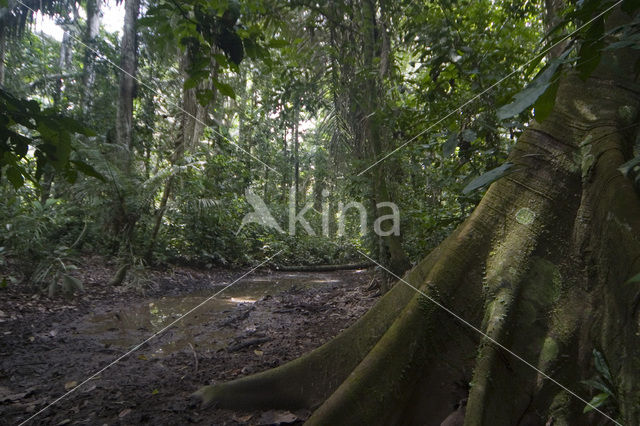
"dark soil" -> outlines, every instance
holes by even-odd
[[[132,347],[105,343],[104,335],[88,332],[87,324],[99,322],[111,313],[118,317],[130,307],[152,303],[160,297],[215,293],[245,272],[224,270],[204,271],[182,268],[151,271],[137,286],[144,286],[144,293],[134,286],[110,287],[106,284],[116,271],[100,258],[86,260],[78,275],[85,283],[85,292],[77,296],[52,298],[20,291],[21,286],[10,286],[0,291],[0,424],[20,424],[79,384],[74,391],[34,418],[28,424],[62,425],[67,424],[100,425],[150,424],[161,425],[202,424],[206,425],[263,424],[293,424],[302,422],[310,413],[271,410],[266,412],[234,412],[212,408],[202,409],[189,407],[189,395],[204,384],[229,380],[277,366],[319,346],[348,326],[368,310],[377,298],[377,291],[370,286],[374,276],[373,270],[286,273],[288,279],[299,279],[301,284],[263,296],[254,303],[238,303],[223,311],[208,314],[207,320],[168,330],[86,383],[82,382],[114,361]],[[158,348],[187,330],[195,338],[186,344],[158,356]],[[206,336],[213,330],[223,336],[217,346],[209,346],[196,336]],[[283,272],[261,270],[251,273],[263,280],[283,278]],[[133,331],[141,343],[155,332],[143,327]],[[320,282],[312,286],[304,285],[305,281]],[[104,334],[115,333],[119,330],[107,329]]]

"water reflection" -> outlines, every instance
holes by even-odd
[[[269,275],[259,275],[243,279],[187,316],[162,335],[158,337],[151,356],[161,356],[187,348],[191,345],[200,352],[218,350],[229,345],[237,332],[232,328],[215,326],[214,323],[221,318],[229,315],[234,309],[247,309],[246,304],[252,304],[266,296],[273,295],[295,288],[306,288],[331,285],[340,281],[328,273],[274,273]],[[178,297],[163,297],[147,303],[121,307],[113,311],[91,316],[84,322],[85,326],[80,332],[95,335],[104,345],[125,348],[132,347],[177,319],[212,295],[221,287]]]

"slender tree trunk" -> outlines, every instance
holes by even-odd
[[[372,0],[363,0],[362,9],[362,14],[364,45],[363,51],[365,60],[365,69],[373,69],[375,59],[380,59],[380,67],[378,75],[369,72],[365,82],[366,107],[363,112],[365,116],[365,136],[372,154],[371,161],[376,161],[384,153],[384,149],[381,134],[384,130],[380,124],[380,113],[379,97],[381,92],[382,78],[388,68],[390,46],[383,40],[381,52],[385,55],[381,58],[377,50],[378,39],[377,34],[384,32],[384,28],[378,28],[376,17],[376,2]],[[382,237],[389,254],[389,266],[392,272],[400,276],[412,266],[401,244],[401,236],[394,234]],[[373,168],[373,185],[376,202],[387,202],[391,200],[387,186],[386,171],[383,163]]]
[[[162,197],[154,218],[154,225],[152,229],[151,236],[148,247],[145,257],[150,261],[157,238],[162,222],[163,216],[166,211],[167,205],[171,192],[173,188],[175,177],[171,175],[167,180],[163,189]]]
[[[7,39],[6,28],[4,25],[0,25],[0,87],[4,86],[5,78],[5,65],[6,59]]]
[[[294,155],[294,180],[295,202],[295,209],[297,212],[299,205],[299,199],[300,195],[299,180],[300,175],[299,166],[299,113],[300,105],[298,100],[296,98],[294,105],[294,122],[293,133]]]
[[[554,111],[543,123],[532,123],[519,139],[509,158],[517,170],[493,184],[471,216],[445,241],[406,275],[405,281],[421,291],[421,295],[403,283],[396,284],[365,316],[331,341],[308,354],[278,368],[227,383],[203,387],[194,396],[222,408],[307,408],[315,410],[307,425],[360,424],[410,424],[437,425],[449,418],[446,424],[483,425],[607,425],[605,414],[626,425],[640,425],[640,285],[626,281],[640,271],[640,201],[631,182],[616,169],[629,158],[633,139],[623,131],[638,120],[640,105],[633,67],[638,57],[637,52],[607,52],[593,76],[584,81],[572,72],[561,79]],[[584,403],[600,392],[581,382],[597,375],[591,349],[599,349],[612,375],[610,403],[583,415]],[[468,401],[455,424],[451,414],[461,397]],[[579,399],[544,375],[550,376],[584,400]],[[633,111],[635,116],[631,121],[620,112]]]
[[[122,70],[120,75],[119,92],[116,125],[116,138],[117,142],[124,152],[127,158],[123,161],[128,169],[128,164],[131,160],[130,155],[133,143],[133,101],[136,96],[136,83],[135,79],[137,70],[137,21],[139,10],[139,0],[125,0],[125,13],[123,29],[123,34],[121,42],[121,51],[120,66]]]
[[[186,149],[190,148],[194,148],[202,136],[204,129],[204,123],[208,120],[207,113],[207,109],[208,105],[201,105],[198,100],[196,94],[196,88],[192,88],[183,91],[181,122],[173,153],[170,160],[172,165],[176,165],[180,163],[183,158]],[[173,173],[167,180],[163,189],[161,201],[154,218],[154,224],[146,255],[147,259],[151,257],[168,203],[174,186],[176,177]],[[186,77],[186,71],[189,67],[188,58],[188,53],[181,59],[181,67]],[[210,80],[208,80],[200,84],[199,88],[201,89],[213,87]],[[211,103],[215,102],[215,97],[210,100]],[[214,72],[217,72],[217,67],[214,66]]]
[[[67,31],[66,26],[63,34],[63,38],[60,44],[60,48],[58,66],[60,73],[60,77],[56,81],[56,88],[53,97],[55,107],[64,109],[64,106],[59,104],[62,101],[64,88],[63,75],[70,70],[73,52],[72,45],[72,35],[68,29]]]
[[[250,108],[248,105],[252,105],[254,101],[247,92],[247,79],[246,70],[241,73],[241,91],[240,95],[243,108],[238,112],[238,140],[239,144],[245,151],[250,153],[252,149],[253,140],[251,127],[246,124],[248,116],[247,111],[250,114],[253,108],[249,111],[246,110]],[[243,156],[244,165],[246,172],[244,176],[243,185],[245,188],[249,186],[252,181],[251,157],[248,154]]]
[[[269,199],[268,198],[268,187],[269,169],[265,165],[264,170],[264,175],[263,192],[262,190],[263,195],[262,197],[264,201],[268,203]]]
[[[96,47],[95,41],[99,33],[100,23],[100,8],[102,0],[87,0],[86,9],[87,17],[86,28],[84,38],[85,47],[83,77],[82,112],[83,116],[88,116],[92,108],[93,100],[93,94],[96,76],[95,65],[96,55],[94,51]]]
[[[60,110],[66,109],[62,103],[64,95],[64,86],[63,75],[67,72],[71,66],[73,50],[72,47],[72,35],[65,24],[65,28],[60,46],[58,65],[61,77],[56,80],[55,89],[53,95],[54,107]],[[43,204],[48,200],[51,194],[51,189],[55,176],[55,171],[51,165],[46,165],[44,171],[40,188],[40,202]]]
[[[287,171],[289,166],[289,157],[287,149],[287,133],[286,120],[283,119],[284,134],[283,137],[283,148],[282,153],[285,164],[284,171],[282,174],[281,193],[281,200],[284,202],[288,197],[288,191],[289,186],[288,175]]]

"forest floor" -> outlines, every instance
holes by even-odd
[[[355,270],[328,272],[289,272],[258,270],[247,276],[157,337],[80,387],[32,420],[27,424],[66,425],[117,425],[134,424],[177,425],[181,424],[234,425],[296,424],[305,420],[311,413],[303,411],[234,412],[212,408],[202,409],[189,407],[189,396],[202,385],[236,378],[277,366],[321,345],[347,327],[367,311],[378,298],[378,292],[371,284],[375,277],[375,270]],[[144,292],[124,286],[111,288],[107,283],[115,271],[115,265],[107,266],[102,258],[85,260],[78,275],[84,282],[85,290],[80,296],[52,298],[21,292],[11,286],[0,290],[0,424],[19,424],[152,335],[242,275],[245,271],[215,270],[204,271],[181,267],[149,272]]]

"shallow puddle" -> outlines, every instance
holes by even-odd
[[[244,278],[188,315],[152,341],[147,348],[142,348],[141,352],[153,357],[161,356],[182,350],[214,351],[228,346],[239,331],[231,327],[220,327],[216,325],[221,319],[232,316],[239,309],[248,309],[247,304],[252,304],[266,296],[273,295],[295,288],[307,288],[331,285],[339,282],[335,275],[318,273],[277,273]],[[138,344],[178,319],[222,289],[228,282],[205,292],[198,292],[184,296],[164,297],[142,304],[127,306],[105,313],[90,316],[79,331],[84,334],[94,335],[102,344],[126,349]]]

